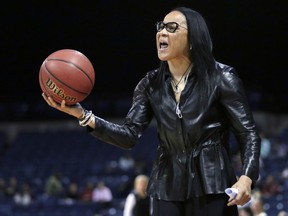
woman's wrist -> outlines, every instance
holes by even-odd
[[[82,108],[81,115],[79,117],[75,117],[80,121],[84,120],[85,116],[87,112],[87,110],[83,109]]]
[[[95,122],[95,117],[91,110],[87,111],[89,110],[84,110],[84,111],[80,117],[78,118],[79,122],[79,125],[83,126],[87,126],[91,123]]]

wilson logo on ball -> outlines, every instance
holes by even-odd
[[[53,93],[67,101],[73,102],[77,101],[77,98],[76,97],[68,96],[70,95],[65,95],[65,94],[64,90],[60,88],[49,78],[48,78],[46,82],[46,85],[50,91],[54,92]]]

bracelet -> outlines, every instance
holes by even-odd
[[[78,118],[77,118],[79,121],[83,121],[87,112],[89,112],[87,110],[83,109],[81,116]]]
[[[79,125],[84,126],[86,126],[90,124],[94,118],[95,117],[91,110],[89,111],[85,110],[84,116],[80,119],[79,120]]]
[[[95,123],[95,117],[93,113],[90,117],[90,118],[86,124],[83,126],[88,126],[90,123],[94,121]]]

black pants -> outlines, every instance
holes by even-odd
[[[190,199],[186,201],[166,201],[153,199],[152,212],[152,216],[238,216],[238,210],[236,205],[228,207],[227,205],[228,197],[226,194],[219,194],[215,195],[209,195],[202,197]]]

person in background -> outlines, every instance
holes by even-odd
[[[279,216],[288,216],[288,213],[285,211],[281,211],[276,215]]]
[[[130,149],[135,146],[153,119],[156,120],[159,143],[156,160],[152,169],[148,186],[147,192],[152,199],[152,216],[220,216],[224,215],[234,216],[238,215],[237,205],[244,205],[251,199],[251,191],[258,179],[259,173],[260,139],[247,98],[243,84],[234,67],[221,63],[214,58],[212,50],[212,40],[206,23],[201,13],[186,7],[178,7],[170,11],[165,15],[164,19],[156,24],[156,44],[158,57],[160,61],[159,67],[148,72],[140,81],[135,88],[131,107],[123,124],[117,124],[103,119],[83,107],[78,103],[72,106],[66,105],[64,100],[59,104],[55,102],[51,96],[41,94],[48,105],[77,118],[81,126],[87,127],[88,131],[97,139],[124,149]],[[236,176],[230,158],[229,136],[231,131],[235,136],[241,153],[242,169],[238,179]],[[237,196],[229,199],[225,192],[228,187],[236,188],[239,192]]]
[[[271,142],[270,140],[264,132],[261,132],[259,135],[261,139],[261,146],[260,157],[261,159],[265,159],[268,158],[271,152]]]
[[[61,181],[60,173],[52,173],[48,178],[46,182],[45,189],[46,194],[49,196],[59,196],[63,195],[63,185]]]
[[[76,182],[71,182],[68,186],[65,196],[66,199],[70,199],[76,201],[80,199],[80,195],[78,185]]]
[[[113,198],[112,192],[110,188],[105,185],[104,181],[100,181],[94,189],[92,193],[92,201],[98,203],[103,208],[109,208],[111,205]]]
[[[87,183],[86,181],[86,184],[82,192],[81,193],[80,199],[82,202],[86,202],[88,203],[92,201],[92,197],[94,186],[94,184],[93,183],[88,181]]]
[[[18,191],[19,193],[19,188],[18,181],[17,177],[13,177],[15,176],[11,177],[10,176],[8,183],[6,184],[5,195],[5,196],[10,197],[14,197],[14,196]]]
[[[261,188],[262,196],[267,198],[268,197],[274,197],[278,194],[281,193],[282,188],[280,183],[279,182],[279,181],[274,175],[270,174],[268,174],[265,179],[265,180],[261,186]]]
[[[32,201],[32,194],[31,189],[29,185],[30,184],[24,183],[23,184],[20,190],[15,193],[13,198],[16,205],[23,206],[27,206],[31,205]]]
[[[268,216],[268,215],[265,211],[263,206],[263,202],[261,198],[256,198],[252,201],[251,205],[251,209],[253,213],[253,216]]]
[[[134,181],[134,188],[132,192],[127,196],[124,207],[123,216],[149,216],[150,214],[150,199],[146,192],[147,192],[147,187],[149,179],[148,176],[140,174],[141,175],[136,176],[135,180]]]
[[[252,211],[250,207],[241,207],[238,209],[239,215],[240,216],[254,216]]]

